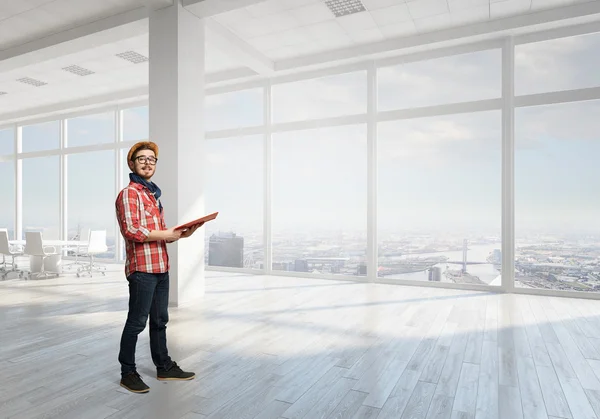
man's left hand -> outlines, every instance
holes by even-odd
[[[201,227],[204,223],[200,223],[202,224],[198,224],[184,231],[181,236],[183,238],[187,238],[191,236],[197,229]]]

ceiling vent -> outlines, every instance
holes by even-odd
[[[148,57],[145,56],[140,54],[133,51],[129,51],[121,53],[115,55],[118,57],[124,59],[131,62],[135,64],[144,62],[148,61]]]
[[[0,91],[0,96],[6,95],[7,93],[8,92]]]
[[[28,84],[37,87],[43,86],[47,84],[47,83],[42,81],[27,77],[23,77],[25,78],[17,79],[16,81],[26,84]]]
[[[360,0],[325,0],[326,4],[336,18],[339,17],[349,15],[366,11],[364,6]]]
[[[62,68],[63,70],[74,74],[80,76],[85,76],[89,75],[94,74],[94,72],[85,68],[81,67],[77,65],[73,65],[66,67]]]

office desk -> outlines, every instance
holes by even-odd
[[[43,246],[64,247],[87,247],[90,242],[83,241],[43,239],[42,242]],[[57,248],[58,254],[46,258],[44,262],[44,270],[51,272],[62,272],[61,266],[62,262],[62,252]],[[30,272],[35,273],[41,271],[41,257],[31,256],[29,257],[30,265]],[[9,245],[15,245],[26,246],[26,240],[9,240]]]
[[[64,247],[62,246],[71,247],[87,247],[89,243],[86,241],[78,241],[62,240],[58,240],[48,239],[50,240],[42,239],[43,246],[53,246]],[[20,245],[24,246],[26,244],[26,240],[9,240],[10,245]]]

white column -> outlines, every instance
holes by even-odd
[[[149,22],[149,48],[150,54],[149,77],[149,101],[150,139],[159,145],[159,161],[153,181],[161,188],[167,226],[171,227],[204,215],[203,177],[204,157],[204,72],[205,30],[204,22],[184,9],[178,0],[173,6],[151,12]],[[191,302],[203,296],[204,292],[204,228],[200,228],[192,237],[168,245],[171,264],[170,277],[170,304],[175,306]]]
[[[514,210],[515,202],[514,179],[514,40],[511,36],[506,41],[502,49],[502,93],[503,97],[502,120],[502,243],[502,261],[501,288],[505,291],[510,292],[514,290],[515,248],[515,215]]]

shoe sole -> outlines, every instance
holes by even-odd
[[[195,374],[194,376],[187,378],[166,377],[158,377],[156,378],[160,381],[187,381],[191,380],[195,378]]]
[[[120,382],[120,386],[126,389],[131,392],[136,393],[147,393],[151,390],[150,389],[140,390],[134,390],[129,388],[121,383]]]

